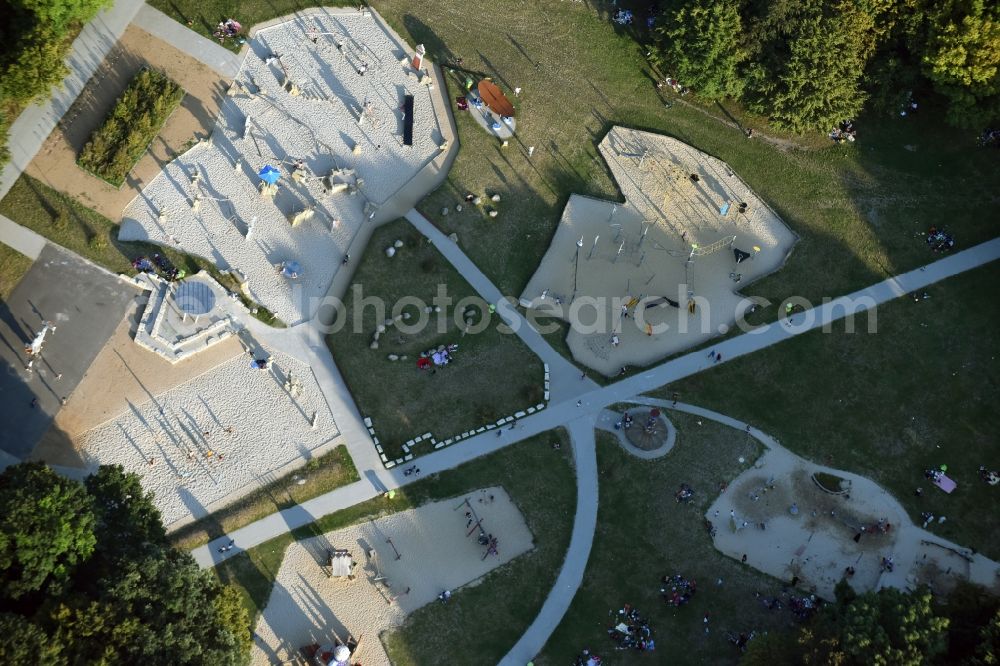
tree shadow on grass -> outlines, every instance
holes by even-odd
[[[435,32],[421,20],[411,14],[404,14],[403,19],[403,24],[414,44],[424,44],[431,59],[436,62],[452,67],[449,63],[457,63],[457,56]]]

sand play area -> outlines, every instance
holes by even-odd
[[[203,516],[277,476],[306,459],[324,452],[339,434],[331,412],[309,366],[281,353],[273,353],[271,367],[266,370],[252,369],[250,356],[240,353],[161,393],[152,394],[133,373],[119,371],[125,378],[131,374],[140,385],[142,400],[132,400],[136,392],[118,402],[123,411],[73,438],[88,469],[101,464],[119,464],[141,476],[144,488],[155,493],[155,501],[167,526]],[[168,364],[150,351],[139,350],[161,364]],[[74,394],[73,401],[86,402],[85,396]],[[80,388],[94,386],[86,377]]]
[[[361,252],[351,244],[363,224],[376,218],[382,205],[441,153],[445,138],[433,105],[431,78],[409,64],[413,51],[373,13],[346,9],[322,11],[257,31],[238,75],[223,103],[212,136],[173,161],[126,207],[119,237],[123,240],[148,240],[210,259],[221,269],[237,269],[251,297],[291,325],[310,318],[347,254]],[[412,145],[404,145],[404,106],[412,100]],[[268,165],[277,175],[276,191],[260,192],[265,180],[259,174]],[[281,275],[282,265],[292,269]]]
[[[614,126],[598,146],[627,201],[623,204],[574,195],[569,200],[549,249],[521,296],[522,305],[558,315],[572,324],[567,340],[576,361],[610,376],[626,365],[646,365],[727,331],[750,302],[738,293],[740,287],[782,267],[797,237],[765,203],[726,164],[670,137]]]
[[[998,590],[999,564],[934,535],[913,524],[899,503],[876,483],[859,476],[814,465],[782,449],[771,449],[731,483],[705,514],[716,530],[715,548],[739,561],[745,554],[747,564],[788,583],[797,578],[795,586],[828,600],[834,599],[834,587],[844,576],[858,592],[886,587],[911,588],[924,582],[940,592],[949,589],[959,577]],[[840,476],[842,493],[830,493],[820,487],[812,477],[818,471]]]
[[[359,648],[350,661],[370,666],[390,663],[380,640],[380,634],[402,624],[408,614],[429,603],[443,603],[437,598],[445,589],[458,596],[461,588],[533,548],[533,540],[521,514],[502,487],[492,487],[396,514],[292,544],[286,552],[272,592],[255,631],[253,664],[302,663],[298,648],[315,643],[323,645],[334,642],[334,637],[360,639]],[[356,563],[353,580],[328,576],[324,565],[330,549],[347,549]],[[487,533],[498,539],[497,555],[486,555],[486,548],[478,543],[474,520],[469,537],[469,508]]]

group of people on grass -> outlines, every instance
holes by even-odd
[[[989,470],[984,466],[980,466],[978,472],[981,480],[991,486],[996,486],[1000,481],[1000,472],[993,470]]]
[[[979,145],[985,147],[1000,147],[1000,128],[986,128],[979,137],[978,140]]]
[[[781,593],[773,596],[767,596],[755,591],[755,596],[766,609],[779,611],[787,607],[799,620],[808,620],[819,608],[821,602],[813,595],[796,596],[791,588],[784,588]],[[797,583],[799,579],[795,578],[792,583]],[[854,568],[849,568],[852,574]]]
[[[935,252],[947,252],[954,248],[955,242],[953,236],[942,229],[938,229],[936,226],[932,226],[927,233],[926,240],[927,245]]]
[[[420,353],[417,363],[417,368],[421,370],[431,370],[432,374],[436,372],[436,368],[449,364],[453,359],[453,354],[459,349],[457,344],[452,343],[447,345],[440,345],[439,347]]]
[[[213,36],[222,43],[228,38],[236,39],[242,30],[241,24],[233,19],[230,18],[223,22],[219,22],[213,32]]]
[[[853,142],[856,140],[856,131],[853,120],[842,120],[829,134],[830,138],[836,143],[840,144],[846,141]]]
[[[662,577],[661,582],[663,586],[660,591],[667,603],[675,607],[679,607],[685,604],[694,596],[697,586],[695,580],[688,580],[679,574],[675,574],[671,576],[666,575]]]
[[[623,608],[619,609],[616,616],[614,625],[608,628],[607,633],[614,642],[617,650],[653,651],[655,647],[652,633],[647,620],[641,616],[639,612],[629,604],[625,604]]]
[[[182,279],[186,275],[185,271],[177,269],[166,257],[158,253],[154,253],[151,259],[141,255],[132,260],[131,264],[135,270],[143,273],[156,274],[169,281],[176,281]]]

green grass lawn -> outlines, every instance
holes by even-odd
[[[463,335],[464,325],[455,321],[454,309],[463,299],[475,296],[474,290],[439,252],[403,219],[376,229],[355,274],[353,284],[363,287],[363,298],[378,297],[386,304],[384,316],[377,316],[375,308],[367,305],[358,317],[353,285],[345,297],[346,314],[337,321],[344,325],[328,337],[328,344],[361,413],[372,418],[377,435],[391,460],[401,455],[403,443],[429,431],[440,441],[542,402],[544,373],[541,361],[515,336],[502,334],[492,325],[482,332]],[[454,304],[430,315],[430,323],[418,332],[404,332],[392,326],[381,336],[378,350],[369,348],[377,325],[393,314],[393,306],[404,297],[415,297],[430,305],[440,285],[444,285]],[[460,345],[450,364],[431,371],[415,367],[420,352],[451,342]],[[401,310],[412,315],[408,323],[414,324],[425,314],[420,306],[408,305]],[[406,244],[390,259],[384,249],[398,239]],[[427,440],[415,453],[426,453],[432,446]],[[388,360],[389,353],[409,358],[393,362]]]
[[[0,301],[5,301],[32,264],[32,260],[6,245],[0,243]]]
[[[461,0],[377,0],[371,3],[410,44],[424,43],[432,60],[449,64],[460,57],[473,77],[490,76],[507,91],[517,86],[518,135],[506,149],[480,129],[468,113],[455,111],[462,147],[445,185],[422,202],[420,209],[448,232],[457,231],[466,252],[505,293],[518,296],[544,253],[570,192],[617,199],[618,192],[595,146],[614,123],[669,134],[729,163],[803,237],[785,269],[744,290],[777,301],[793,293],[811,298],[845,293],[928,260],[923,246],[912,234],[945,220],[963,247],[990,238],[995,231],[989,214],[1000,179],[992,152],[975,148],[975,133],[947,128],[931,105],[909,118],[861,117],[858,143],[835,147],[822,133],[791,138],[804,149],[785,152],[767,142],[744,139],[739,130],[721,125],[727,113],[762,130],[761,119],[748,119],[739,109],[681,104],[665,109],[634,33],[609,21],[610,4],[523,0],[468,2]],[[219,20],[232,16],[248,25],[307,7],[295,0],[252,3],[247,0],[156,0],[151,4],[209,34]],[[483,212],[468,210],[442,218],[441,208],[454,206],[466,192],[502,194],[498,217],[490,220]],[[461,94],[459,76],[449,76],[449,98]],[[537,148],[532,160],[526,158],[529,145]]]
[[[994,295],[1000,275],[1000,263],[994,263],[927,288],[930,299],[915,303],[907,297],[879,307],[876,334],[866,334],[864,317],[858,323],[858,332],[848,335],[840,324],[830,334],[814,331],[712,369],[660,390],[661,398],[678,390],[681,400],[709,408],[749,422],[775,436],[788,448],[814,461],[866,475],[887,488],[905,506],[916,523],[924,510],[948,519],[930,529],[965,546],[973,547],[993,558],[1000,558],[1000,513],[989,509],[997,502],[997,490],[977,479],[980,464],[996,470],[1000,456],[1000,389],[997,384],[1000,307]],[[959,488],[952,494],[946,495],[923,479],[922,470],[946,463]],[[924,488],[921,499],[914,495],[917,486]]]
[[[329,452],[308,462],[305,466],[278,479],[221,510],[172,532],[170,538],[172,545],[183,550],[190,550],[276,512],[304,502],[339,487],[355,482],[360,478],[346,447],[341,444]]]
[[[568,665],[585,647],[604,658],[604,663],[719,664],[737,662],[739,652],[726,640],[726,631],[773,630],[788,625],[792,616],[788,611],[767,611],[753,593],[772,596],[781,591],[781,583],[717,552],[703,524],[705,511],[717,495],[720,482],[731,480],[762,453],[762,446],[739,431],[710,422],[698,427],[693,417],[672,412],[668,414],[679,430],[675,448],[665,457],[648,462],[626,454],[611,433],[598,433],[599,512],[593,547],[582,584],[567,613],[546,646],[538,664]],[[617,652],[605,631],[613,618],[608,614],[621,608],[630,603],[649,621],[657,647],[654,653]],[[697,592],[687,604],[677,609],[665,602],[660,593],[662,576],[677,574],[697,582]],[[677,503],[673,496],[683,482],[695,490],[695,499],[688,504]],[[705,634],[704,615],[709,612],[709,633]],[[742,455],[748,462],[742,466],[737,460]]]
[[[131,262],[135,257],[157,253],[164,255],[178,268],[190,274],[205,270],[228,289],[239,292],[239,287],[233,278],[220,273],[210,261],[150,243],[117,240],[119,226],[104,216],[33,178],[22,174],[5,197],[0,202],[0,213],[21,225],[33,230],[53,242],[115,273],[134,274]],[[271,326],[284,326],[267,309],[256,305],[244,298],[246,305],[259,308],[256,317]]]
[[[563,430],[543,434],[471,462],[445,474],[432,476],[407,486],[391,500],[381,497],[324,517],[315,523],[263,544],[233,558],[213,569],[222,582],[235,584],[241,591],[253,619],[266,604],[286,547],[296,539],[305,539],[372,518],[415,507],[427,502],[450,498],[490,485],[503,485],[523,514],[534,537],[535,549],[485,576],[478,584],[457,590],[448,606],[433,604],[416,611],[402,628],[382,637],[393,664],[494,664],[506,653],[536,615],[553,584],[568,544],[572,527],[576,493],[570,450]],[[551,447],[555,441],[563,443],[558,451]]]
[[[992,152],[975,148],[975,133],[947,129],[933,110],[908,119],[861,118],[858,144],[836,146],[818,134],[800,140],[809,149],[784,152],[769,144],[746,139],[699,110],[678,103],[666,110],[653,85],[639,43],[583,4],[563,2],[458,3],[453,0],[373,2],[400,33],[425,44],[438,61],[462,56],[464,67],[490,75],[503,86],[524,88],[518,102],[518,137],[505,149],[483,132],[467,113],[456,112],[462,147],[445,185],[421,203],[421,210],[447,231],[457,231],[468,254],[506,293],[518,295],[543,254],[570,191],[614,199],[619,195],[595,146],[613,123],[667,133],[729,163],[786,221],[802,238],[785,269],[746,290],[775,301],[794,293],[811,298],[845,293],[929,260],[923,242],[913,234],[945,221],[963,247],[992,237],[996,230],[988,215],[1000,178]],[[472,210],[442,218],[440,208],[453,205],[467,191],[501,193],[500,216],[493,221]],[[710,115],[725,117],[718,107],[708,107]],[[534,157],[528,161],[526,147],[536,146]],[[460,94],[452,79],[450,97]]]
[[[149,4],[183,24],[188,24],[191,29],[211,39],[218,23],[230,18],[237,20],[248,30],[256,24],[275,18],[291,14],[304,9],[318,6],[329,7],[358,7],[359,2],[355,0],[325,0],[313,3],[296,0],[270,0],[263,2],[256,0],[153,0]],[[232,39],[226,39],[223,46],[238,52],[240,44]]]

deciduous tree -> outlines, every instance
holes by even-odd
[[[50,593],[58,593],[69,581],[76,567],[93,554],[95,545],[93,504],[82,485],[58,475],[42,463],[23,463],[8,468],[0,476],[0,598],[15,600],[47,588]]]
[[[931,10],[928,39],[922,60],[924,72],[936,91],[948,99],[948,121],[958,126],[980,128],[1000,118],[1000,4],[983,0],[953,0],[941,4]]]

